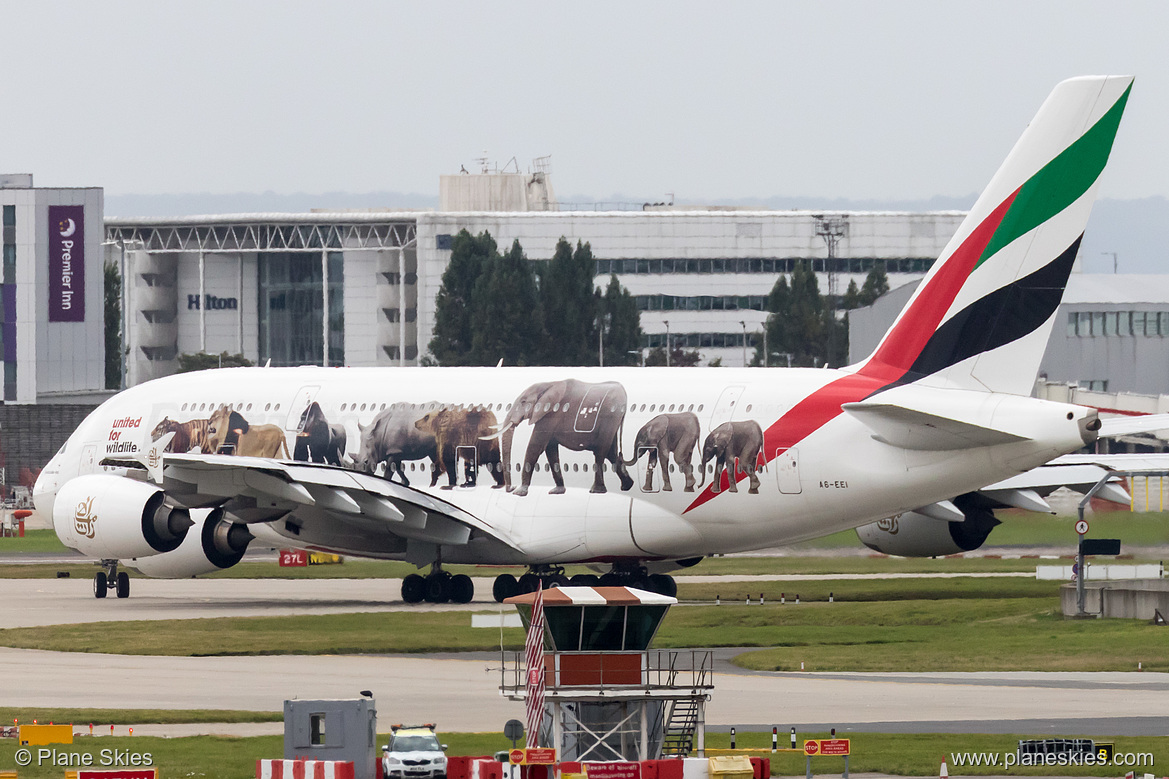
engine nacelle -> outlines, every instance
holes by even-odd
[[[85,554],[104,559],[125,559],[169,552],[179,548],[193,523],[186,509],[168,504],[162,490],[155,485],[109,474],[89,474],[72,479],[59,488],[53,504],[53,521],[56,534],[64,544]]]
[[[966,518],[964,522],[946,522],[913,512],[909,512],[856,528],[856,534],[867,547],[886,554],[905,557],[933,557],[972,551],[982,546],[992,529],[1000,523],[990,509],[975,505],[963,495],[954,501]]]
[[[157,578],[186,578],[229,568],[240,562],[253,536],[245,524],[233,522],[225,518],[221,509],[191,511],[196,526],[186,537],[178,548],[173,551],[129,561],[130,565],[145,575]]]

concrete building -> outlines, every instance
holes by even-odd
[[[822,290],[843,293],[851,279],[860,284],[875,263],[886,264],[893,287],[921,278],[961,221],[963,213],[833,213],[664,209],[641,211],[559,211],[383,212],[242,215],[185,218],[111,219],[106,222],[107,257],[125,267],[128,342],[127,383],[131,385],[176,371],[178,353],[225,351],[275,365],[322,364],[362,366],[418,364],[433,334],[436,297],[455,233],[489,231],[503,250],[518,239],[531,261],[550,260],[559,238],[591,243],[601,286],[613,272],[638,300],[647,347],[671,344],[700,351],[705,362],[721,357],[724,365],[740,365],[753,357],[753,335],[762,330],[764,300],[778,278],[800,260],[809,259],[819,273]],[[829,260],[826,231],[837,231],[831,238],[836,260]]]
[[[105,387],[102,244],[103,192],[101,188],[34,188],[32,174],[0,175],[0,212],[2,219],[3,276],[0,291],[0,338],[3,344],[3,404],[87,402],[102,395]]]

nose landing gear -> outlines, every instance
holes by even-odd
[[[105,598],[110,590],[114,590],[117,598],[123,599],[129,597],[130,591],[130,580],[128,574],[124,571],[118,571],[118,559],[103,559],[100,563],[106,570],[97,572],[94,577],[94,598]]]

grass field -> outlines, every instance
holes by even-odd
[[[243,738],[208,737],[164,738],[122,736],[78,739],[73,745],[57,747],[65,753],[91,753],[97,761],[103,748],[150,754],[162,777],[217,777],[221,779],[249,779],[255,776],[256,757],[282,757],[282,737],[274,736]],[[953,752],[1014,752],[1019,739],[1049,737],[1053,734],[1036,735],[930,734],[885,734],[851,733],[850,772],[875,772],[908,776],[936,776],[942,759],[949,761],[951,774],[978,775],[1002,774],[1004,769],[965,767],[956,772],[950,757]],[[441,740],[449,745],[448,755],[488,755],[511,745],[500,733],[440,733]],[[770,753],[770,733],[739,732],[737,738],[738,748],[758,748],[758,754],[772,758],[772,774],[792,776],[804,775],[803,756]],[[1169,759],[1169,738],[1163,737],[1114,738],[1116,753],[1150,753],[1157,763],[1150,772]],[[1129,767],[1065,767],[1016,769],[1013,773],[1028,775],[1093,776],[1121,776]],[[64,769],[46,765],[20,769],[20,779],[59,779]],[[843,768],[843,758],[816,758],[812,769],[820,775],[839,774]],[[0,741],[0,770],[15,767],[15,740]],[[707,745],[712,749],[729,746],[728,734],[707,733]],[[826,737],[828,733],[799,733],[798,739]],[[384,743],[388,737],[381,735],[378,743]]]
[[[728,599],[721,605],[684,605],[674,608],[655,639],[655,647],[759,647],[736,660],[745,667],[762,670],[796,670],[802,661],[806,671],[898,671],[911,668],[947,671],[1074,670],[1084,671],[1135,670],[1139,661],[1144,669],[1169,671],[1169,648],[1165,629],[1136,620],[1066,620],[1058,613],[1055,583],[1023,579],[954,579],[908,580],[834,580],[801,584],[803,603],[780,605],[777,592],[762,605]],[[122,653],[189,656],[230,655],[395,653],[499,650],[499,631],[471,628],[469,612],[404,612],[98,623],[0,630],[0,645],[64,651]],[[503,630],[505,649],[520,649],[524,638],[521,628]],[[764,585],[749,582],[753,599]],[[830,590],[837,601],[825,602]]]
[[[233,723],[278,722],[283,720],[282,712],[268,712],[232,710],[104,709],[82,708],[58,708],[2,707],[0,711],[0,725],[7,725],[15,721],[26,723],[38,722],[73,723],[79,728],[90,723],[104,725],[108,731],[109,724],[133,726],[145,723],[160,724],[193,723]]]

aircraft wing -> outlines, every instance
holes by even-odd
[[[220,506],[236,519],[248,523],[273,523],[281,527],[281,534],[296,539],[306,526],[313,536],[350,539],[364,547],[391,536],[410,541],[447,546],[464,546],[476,539],[491,540],[511,550],[518,549],[509,537],[472,514],[434,496],[377,476],[325,465],[229,455],[177,454],[165,456],[162,471],[164,489],[171,499],[189,508]]]

